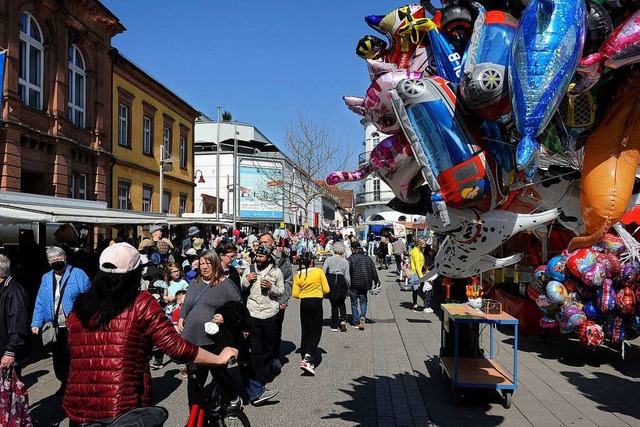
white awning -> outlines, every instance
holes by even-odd
[[[37,205],[25,203],[0,203],[0,223],[8,223],[12,224],[19,223],[35,222],[46,223],[50,222],[59,223],[65,223],[69,222],[107,225],[128,224],[134,225],[167,224],[167,215],[105,208],[93,208]]]
[[[167,220],[170,226],[192,224],[202,224],[224,226],[229,227],[233,227],[232,215],[220,213],[219,220],[215,214],[207,214],[185,213],[180,217],[168,217]]]

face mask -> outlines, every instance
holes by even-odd
[[[50,264],[53,270],[56,271],[60,271],[64,269],[66,265],[64,261],[57,261]]]

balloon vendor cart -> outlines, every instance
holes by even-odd
[[[450,380],[454,395],[454,403],[460,404],[464,396],[464,390],[472,388],[495,388],[502,392],[504,408],[510,408],[512,401],[512,394],[517,388],[518,338],[518,320],[504,312],[497,314],[489,314],[465,304],[442,304],[443,316],[441,324],[441,341],[442,345],[440,350],[441,372],[443,381]],[[511,374],[495,359],[494,342],[497,325],[513,325],[513,369]],[[461,351],[461,330],[468,331],[477,336],[470,338],[477,343],[479,339],[478,325],[489,325],[490,329],[489,355],[483,354],[481,350]],[[453,351],[447,347],[447,343],[452,343]]]

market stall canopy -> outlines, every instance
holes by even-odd
[[[50,222],[59,223],[71,222],[109,225],[124,224],[143,224],[167,223],[167,215],[107,208],[106,202],[101,202],[71,199],[22,193],[15,193],[0,191],[0,224],[13,224],[33,222],[46,223]]]
[[[192,224],[201,224],[223,226],[233,228],[232,215],[220,213],[219,218],[217,218],[215,213],[211,214],[183,213],[181,217],[168,217],[167,221],[170,226]]]

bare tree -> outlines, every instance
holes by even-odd
[[[353,149],[348,148],[345,144],[335,138],[331,130],[323,120],[313,120],[300,112],[285,128],[283,151],[289,158],[293,164],[293,170],[285,170],[271,176],[268,172],[264,177],[264,189],[274,186],[274,182],[281,183],[282,201],[277,200],[286,210],[298,205],[304,216],[304,220],[309,220],[309,210],[314,200],[328,194],[324,181],[328,173],[345,168],[353,158]],[[272,194],[274,192],[262,191],[263,194]],[[272,196],[269,201],[274,202]]]

